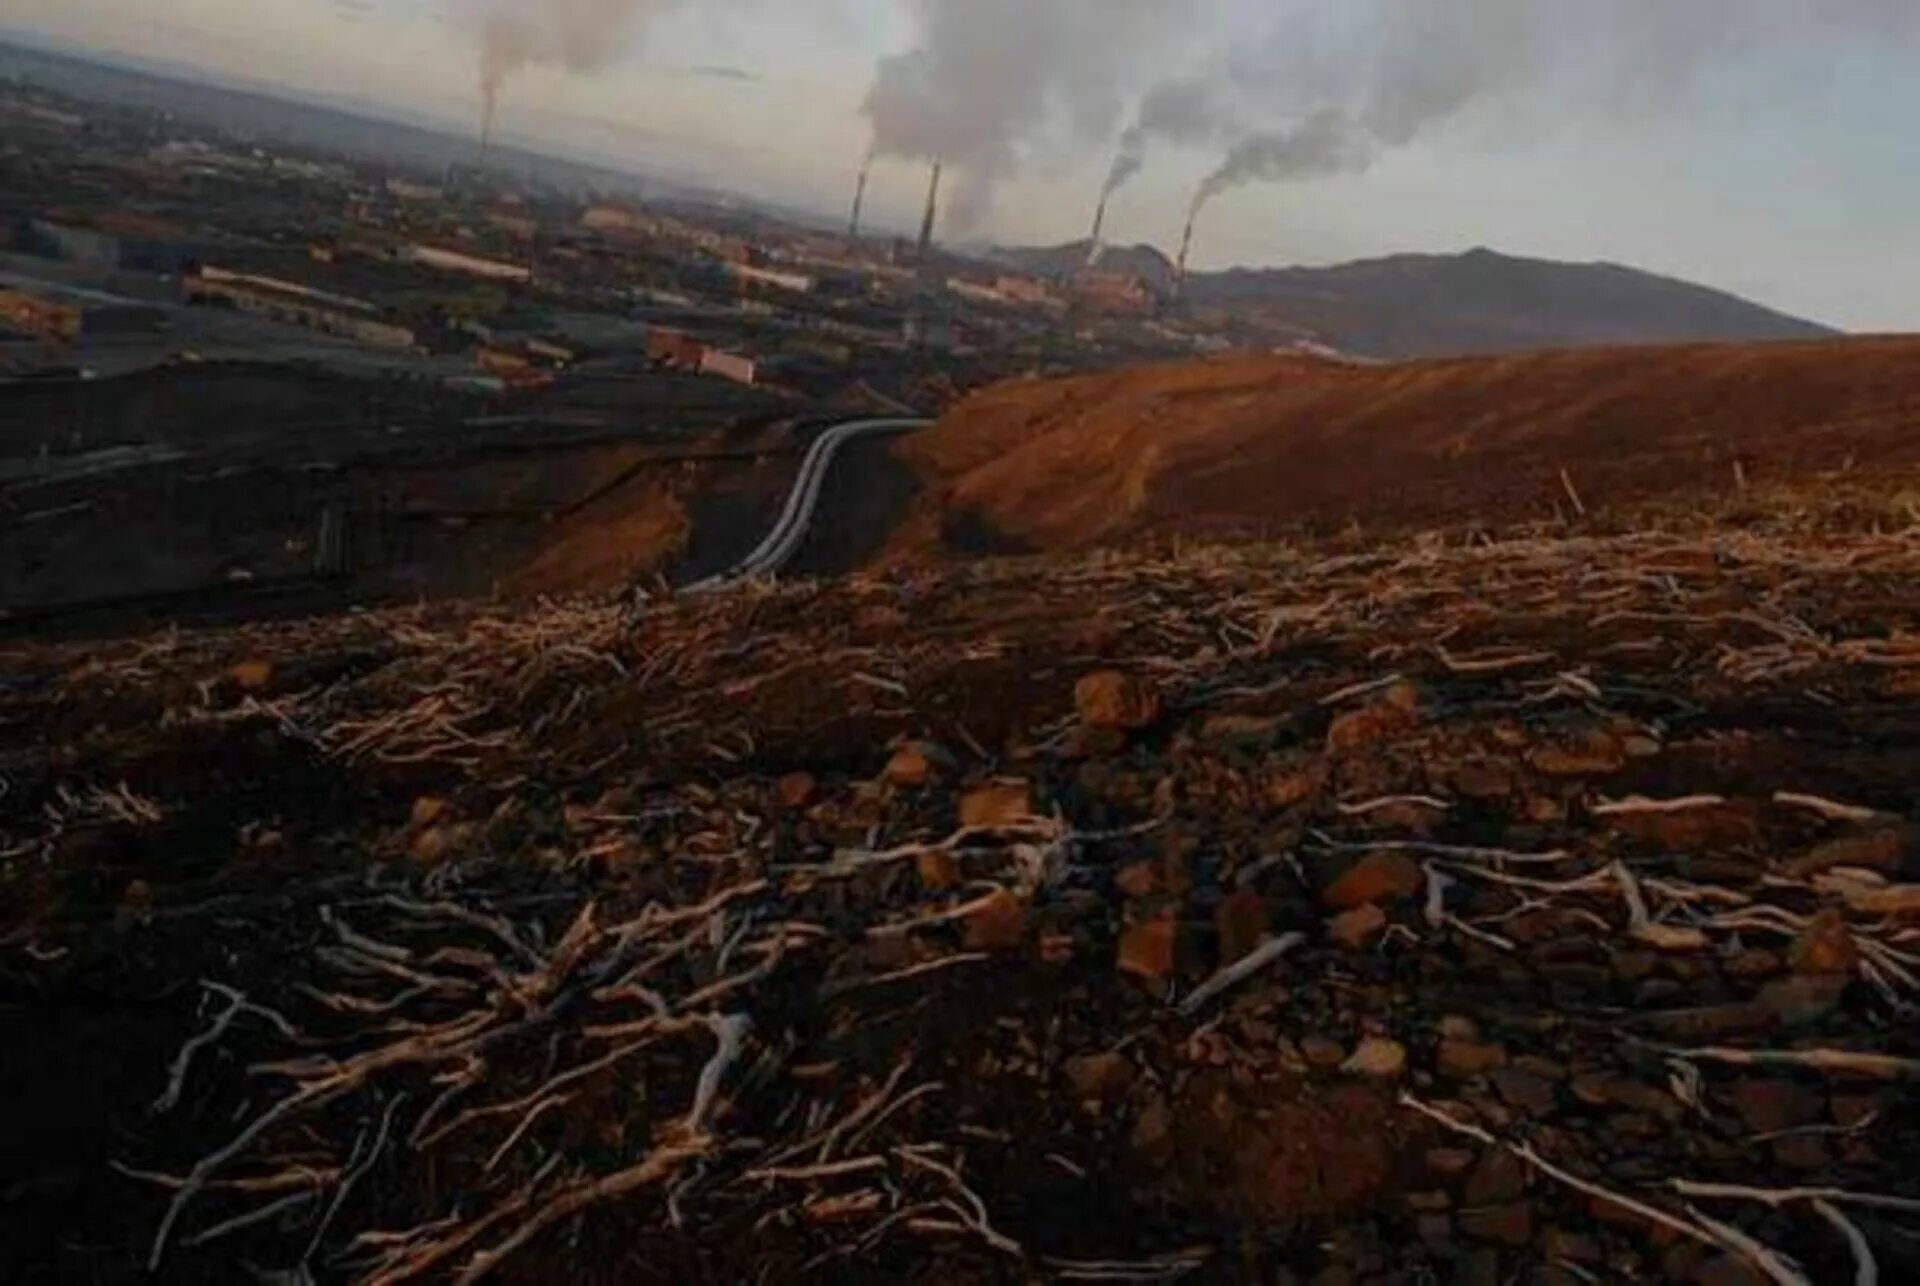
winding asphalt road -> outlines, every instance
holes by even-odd
[[[905,433],[929,426],[932,420],[905,417],[857,420],[836,425],[824,432],[810,445],[790,494],[776,523],[759,545],[729,571],[689,587],[693,590],[711,589],[732,581],[777,573],[789,563],[801,547],[815,515],[826,478],[839,451],[849,442],[866,437]]]

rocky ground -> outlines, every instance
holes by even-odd
[[[570,602],[510,616],[443,608],[7,654],[1,661],[0,1260],[9,1281],[602,1281],[1898,1282],[1920,1276],[1920,1027],[1920,530],[1846,530],[1783,516],[1717,535],[1539,533],[1464,547],[1432,539],[1361,553],[1282,547],[1044,563],[638,603]]]

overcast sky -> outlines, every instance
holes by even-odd
[[[1203,215],[1196,264],[1324,263],[1410,250],[1451,251],[1482,245],[1513,253],[1622,262],[1715,285],[1817,320],[1861,330],[1920,330],[1920,19],[1920,0],[1657,0],[1684,15],[1766,14],[1736,40],[1693,22],[1646,43],[1627,27],[1656,0],[1581,0],[1586,27],[1548,51],[1529,45],[1526,76],[1510,67],[1512,14],[1557,18],[1567,0],[1370,0],[1386,17],[1460,15],[1446,31],[1421,30],[1367,63],[1349,17],[1363,0],[582,0],[3,0],[0,27],[72,47],[183,65],[454,126],[478,128],[483,15],[505,13],[547,40],[553,10],[605,21],[598,39],[538,49],[503,86],[499,130],[508,139],[832,212],[844,208],[873,127],[863,110],[882,60],[937,41],[930,62],[898,65],[909,96],[928,84],[942,111],[981,112],[976,182],[960,178],[977,237],[1045,243],[1084,236],[1119,133],[1158,78],[1238,72],[1233,130],[1283,129],[1329,102],[1381,121],[1383,89],[1352,90],[1365,68],[1439,96],[1414,130],[1381,133],[1368,168],[1349,166],[1229,190]],[[1108,224],[1113,239],[1176,246],[1189,199],[1234,138],[1218,132],[1200,141],[1158,140],[1140,177],[1116,195]],[[911,225],[925,188],[922,164],[882,157],[869,200],[876,219]],[[1468,94],[1424,61],[1467,60],[1477,78]],[[940,9],[981,20],[979,31],[941,28]],[[1115,34],[1127,9],[1147,16],[1131,34]]]

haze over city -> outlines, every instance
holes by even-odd
[[[1907,72],[1920,48],[1920,16],[1896,0],[1711,0],[1682,6],[1642,1],[1481,0],[1414,17],[1414,6],[1322,0],[1007,4],[893,0],[496,4],[450,0],[187,0],[138,8],[115,0],[15,0],[0,22],[10,36],[477,133],[484,54],[503,26],[523,38],[500,87],[497,133],[514,144],[700,183],[836,215],[871,142],[952,145],[948,225],[955,236],[1012,244],[1080,238],[1123,133],[1158,89],[1178,109],[1149,141],[1141,173],[1115,196],[1106,231],[1119,244],[1150,240],[1172,254],[1196,187],[1233,146],[1265,131],[1289,132],[1331,110],[1366,127],[1287,179],[1232,187],[1204,215],[1195,265],[1323,263],[1402,251],[1490,246],[1512,253],[1621,262],[1703,281],[1848,330],[1920,328],[1920,132],[1920,87]],[[875,222],[911,228],[924,190],[924,158],[881,156],[868,201]],[[1198,85],[1216,87],[1218,102],[1194,100]]]

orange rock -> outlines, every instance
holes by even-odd
[[[1410,731],[1416,722],[1413,710],[1401,703],[1391,700],[1381,700],[1335,718],[1329,729],[1326,746],[1330,752],[1350,751],[1378,744]]]
[[[410,851],[415,859],[424,865],[436,866],[446,861],[453,851],[454,839],[450,826],[432,825],[420,831],[411,842]]]
[[[1258,947],[1269,935],[1270,922],[1264,900],[1252,889],[1242,887],[1222,901],[1216,910],[1215,918],[1220,940],[1220,965],[1224,967],[1238,961]]]
[[[267,688],[273,679],[274,668],[271,662],[260,659],[253,659],[234,665],[228,672],[228,678],[244,692],[258,692]]]
[[[1000,890],[966,918],[965,946],[970,951],[1009,951],[1017,949],[1023,944],[1027,930],[1028,908],[1024,900],[1010,891]]]
[[[1360,951],[1374,938],[1385,931],[1389,922],[1385,913],[1376,905],[1370,903],[1336,915],[1329,923],[1327,932],[1330,940],[1350,950]]]
[[[924,749],[917,744],[910,743],[900,747],[896,750],[883,771],[883,778],[887,783],[896,787],[910,789],[924,787],[932,781],[935,771],[932,759]]]
[[[1362,857],[1326,889],[1322,897],[1323,904],[1330,910],[1343,911],[1370,904],[1413,897],[1424,888],[1425,876],[1420,866],[1404,854],[1393,852],[1376,852]]]
[[[1785,872],[1791,878],[1803,879],[1840,867],[1855,867],[1895,875],[1903,869],[1910,837],[1905,827],[1885,826],[1831,840],[1816,847],[1787,865]]]
[[[1062,1073],[1076,1097],[1085,1102],[1108,1102],[1117,1100],[1124,1096],[1137,1078],[1137,1069],[1122,1054],[1106,1053],[1069,1058],[1062,1065]]]
[[[797,771],[781,776],[775,787],[776,799],[781,807],[788,810],[798,810],[807,806],[813,798],[817,789],[817,782],[811,774],[803,771]]]
[[[1032,815],[1033,807],[1030,785],[1024,780],[1001,780],[977,786],[962,796],[959,806],[959,820],[962,827],[1000,827],[1010,825]]]
[[[1851,975],[1858,967],[1860,960],[1859,951],[1841,911],[1830,907],[1816,916],[1789,950],[1789,963],[1797,973],[1820,975]]]
[[[1127,897],[1137,899],[1148,897],[1155,891],[1157,881],[1153,863],[1144,861],[1132,864],[1122,869],[1115,877],[1116,887]]]
[[[431,826],[451,813],[451,804],[445,798],[434,796],[423,796],[416,799],[411,811],[410,824],[417,829]]]
[[[1162,710],[1160,694],[1150,681],[1113,670],[1106,670],[1087,675],[1075,687],[1075,706],[1083,723],[1093,728],[1137,730],[1151,726],[1159,720]]]
[[[1454,788],[1462,797],[1478,800],[1494,800],[1507,798],[1513,793],[1514,783],[1512,774],[1499,765],[1488,763],[1467,763],[1459,766],[1453,774]]]
[[[1119,941],[1118,970],[1161,989],[1174,970],[1177,923],[1173,911],[1164,911],[1152,918],[1135,924],[1125,931]]]
[[[1595,730],[1569,744],[1538,746],[1528,754],[1528,763],[1538,772],[1551,777],[1578,777],[1611,775],[1623,769],[1627,762],[1627,754],[1620,738],[1604,730]]]
[[[958,862],[952,853],[944,851],[930,851],[919,854],[916,860],[916,871],[923,888],[931,892],[944,892],[960,887],[961,877]]]
[[[1326,788],[1327,772],[1324,764],[1317,761],[1308,767],[1288,770],[1277,770],[1267,778],[1265,785],[1266,802],[1272,807],[1282,809],[1295,807],[1316,797]]]

